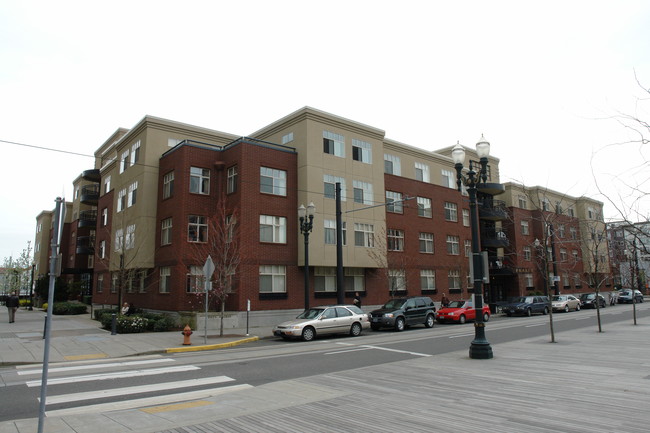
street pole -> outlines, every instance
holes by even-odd
[[[301,204],[298,209],[300,231],[304,237],[304,309],[309,310],[309,300],[310,296],[309,283],[309,235],[313,228],[313,222],[315,211],[315,207],[312,201],[306,208]]]
[[[337,304],[344,304],[344,289],[343,266],[343,247],[342,224],[341,192],[341,183],[336,181],[335,188],[336,216],[336,233],[337,239],[336,252],[337,266],[336,270]]]
[[[551,246],[552,264],[554,280],[553,282],[554,290],[554,295],[559,295],[560,293],[559,288],[559,284],[557,278],[558,277],[557,272],[557,263],[555,249],[555,245],[554,238],[555,238],[553,225],[549,224],[550,235],[551,239]]]

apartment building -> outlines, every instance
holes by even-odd
[[[202,268],[209,254],[216,254],[213,243],[219,230],[214,217],[221,214],[233,223],[231,235],[238,245],[238,265],[230,280],[233,287],[224,304],[228,311],[267,311],[300,308],[304,303],[304,246],[297,215],[299,205],[313,203],[316,210],[309,242],[309,305],[335,303],[337,298],[336,183],[341,186],[343,284],[347,302],[359,291],[365,305],[380,305],[390,296],[427,294],[437,299],[445,292],[454,300],[471,296],[469,258],[471,251],[470,213],[467,193],[458,191],[450,146],[432,152],[386,138],[383,130],[308,107],[303,108],[245,137],[148,116],[131,129],[118,129],[95,151],[95,164],[74,180],[75,193],[63,237],[75,248],[66,251],[65,274],[85,283],[90,273],[93,303],[115,305],[122,299],[139,307],[165,311],[192,311],[202,306]],[[489,156],[488,181],[491,187],[478,192],[481,248],[487,252],[490,274],[485,293],[490,303],[544,286],[522,247],[544,237],[534,220],[551,211],[517,203],[516,187],[499,184],[499,158]],[[581,268],[562,265],[558,274],[567,276],[568,285],[578,289],[569,276],[584,273],[583,228],[578,213],[602,214],[602,204],[585,199],[573,199],[574,215],[561,211],[567,256],[577,249]],[[530,221],[527,235],[513,229],[525,220]],[[471,142],[466,159],[476,162],[478,158]],[[52,213],[43,212],[37,220],[46,225]],[[572,240],[573,228],[581,238]],[[505,191],[505,200],[494,199]]]
[[[648,276],[650,272],[650,223],[646,222],[633,223],[626,221],[615,221],[607,224],[607,234],[609,246],[609,257],[611,265],[614,283],[619,288],[629,288],[633,287],[648,295]]]

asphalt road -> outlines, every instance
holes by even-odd
[[[436,324],[434,328],[415,327],[399,333],[392,331],[366,331],[359,337],[340,336],[317,339],[311,342],[266,339],[234,348],[215,351],[194,352],[161,356],[123,358],[119,360],[99,360],[51,365],[48,378],[47,411],[76,410],[97,404],[124,402],[136,398],[151,398],[212,388],[217,384],[256,386],[271,382],[351,369],[427,356],[435,363],[435,355],[460,350],[467,350],[474,335],[474,326],[469,323],[464,325],[452,324]],[[0,421],[38,417],[40,386],[40,368],[1,368],[0,373],[6,385],[1,400]],[[531,317],[511,317],[495,316],[486,325],[486,337],[491,344],[545,336],[550,340],[549,317],[539,315]],[[553,314],[556,341],[562,341],[562,331],[576,328],[593,327],[594,333],[598,331],[595,310],[584,310],[577,312]],[[619,305],[600,310],[603,330],[607,332],[607,324],[616,321],[632,321],[632,305]],[[650,304],[637,304],[637,317],[641,319],[650,316]],[[101,393],[103,398],[94,398]]]

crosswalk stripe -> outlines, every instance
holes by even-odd
[[[87,381],[106,380],[120,378],[127,378],[131,377],[155,375],[187,371],[196,370],[201,368],[191,365],[186,366],[180,366],[142,370],[136,370],[117,372],[80,376],[75,376],[60,378],[48,379],[47,384],[49,385]],[[41,380],[27,381],[26,384],[29,387],[41,386]]]
[[[150,364],[161,363],[174,362],[175,360],[171,358],[162,358],[160,359],[140,360],[136,361],[116,362],[96,364],[88,364],[63,367],[58,367],[48,368],[48,373],[61,372],[94,369],[103,369],[108,368]],[[42,374],[42,369],[34,369],[32,370],[27,370],[17,371],[18,375]]]
[[[161,383],[147,385],[108,389],[103,389],[95,391],[49,396],[46,401],[48,405],[62,403],[112,397],[116,396],[158,391],[221,383],[235,380],[226,376],[213,377]]]
[[[48,411],[46,411],[46,416],[50,417],[59,416],[65,416],[75,414],[104,412],[121,410],[151,406],[166,404],[183,401],[194,400],[212,397],[230,392],[253,388],[253,386],[248,384],[236,385],[189,392],[137,399],[115,402],[105,403]]]

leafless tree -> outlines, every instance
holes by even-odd
[[[409,278],[407,270],[413,266],[413,259],[407,254],[403,252],[404,248],[404,238],[394,237],[394,232],[389,238],[389,233],[392,229],[384,229],[374,237],[374,248],[367,249],[367,254],[377,265],[377,272],[386,280],[391,298],[397,296],[399,291],[407,290]]]

